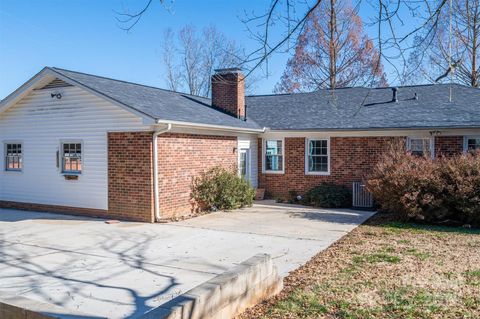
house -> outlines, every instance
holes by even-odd
[[[393,139],[405,139],[412,152],[427,152],[433,156],[453,154],[480,147],[480,90],[459,85],[427,85],[380,89],[348,88],[309,93],[245,96],[242,73],[237,69],[220,69],[212,78],[212,99],[56,68],[46,67],[0,103],[0,140],[3,145],[0,174],[0,207],[68,213],[149,222],[190,214],[194,206],[190,198],[191,179],[210,167],[238,165],[240,173],[256,187],[265,189],[268,197],[287,197],[291,189],[301,193],[322,182],[331,182],[351,187],[353,181],[361,181],[372,168],[378,157]]]

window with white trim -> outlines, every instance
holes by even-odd
[[[82,171],[82,142],[63,142],[61,145],[61,153],[62,173],[71,174],[80,174]]]
[[[22,144],[20,143],[5,143],[5,170],[8,171],[21,171],[23,167]]]
[[[411,153],[412,155],[432,157],[433,155],[433,146],[432,139],[428,137],[422,137],[420,138],[409,138],[408,141],[408,149]]]
[[[480,137],[467,137],[466,140],[466,150],[470,152],[474,152],[480,150]]]
[[[329,143],[328,139],[308,139],[306,147],[306,163],[307,173],[318,174],[328,174],[330,165],[329,160]]]
[[[283,140],[265,140],[265,171],[270,172],[282,172],[284,168],[284,153]]]

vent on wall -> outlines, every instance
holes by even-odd
[[[60,79],[57,78],[55,79],[46,85],[40,88],[40,90],[47,89],[57,88],[62,87],[67,87],[72,86],[72,85]]]

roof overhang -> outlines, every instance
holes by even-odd
[[[0,102],[0,114],[4,112],[14,105],[19,101],[26,96],[33,90],[41,87],[47,84],[56,78],[60,79],[74,86],[81,88],[98,97],[106,100],[117,106],[142,118],[144,124],[155,124],[155,119],[148,115],[132,108],[112,98],[62,74],[54,70],[53,68],[45,67],[39,72]]]
[[[273,137],[277,136],[288,137],[323,136],[348,137],[372,137],[376,136],[380,137],[395,136],[411,136],[416,135],[427,136],[432,135],[439,136],[469,135],[470,134],[480,134],[480,126],[463,127],[424,127],[402,128],[381,128],[359,129],[319,129],[293,130],[276,130],[267,128],[262,136],[270,137],[269,136]]]
[[[33,89],[40,88],[56,78],[63,80],[67,83],[80,88],[98,97],[106,100],[117,106],[138,116],[143,120],[143,124],[147,125],[164,124],[171,124],[180,127],[185,127],[223,131],[229,131],[243,133],[254,134],[263,133],[265,129],[246,128],[198,123],[159,119],[157,119],[149,115],[139,111],[113,98],[75,80],[58,72],[54,68],[46,67],[39,72],[0,102],[0,114],[4,112],[30,93]]]
[[[242,133],[248,133],[255,134],[264,133],[266,129],[264,128],[259,129],[249,128],[243,128],[228,126],[197,123],[167,120],[157,120],[156,123],[159,124],[171,124],[177,127],[184,127],[195,128],[215,130],[223,131],[227,130]]]

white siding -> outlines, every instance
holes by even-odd
[[[253,187],[258,188],[258,159],[257,161],[258,156],[257,137],[256,135],[251,135],[249,136],[238,136],[238,150],[243,149],[250,149],[250,181]]]
[[[107,131],[134,131],[148,129],[139,117],[74,86],[55,89],[34,91],[12,108],[0,115],[1,166],[0,171],[0,200],[102,209],[108,209],[108,176]],[[66,181],[56,166],[56,153],[60,145],[60,140],[81,140],[83,144],[83,172],[77,181]],[[8,140],[23,141],[23,172],[6,172],[3,142]],[[63,97],[59,100],[51,97],[51,92],[61,92]]]

